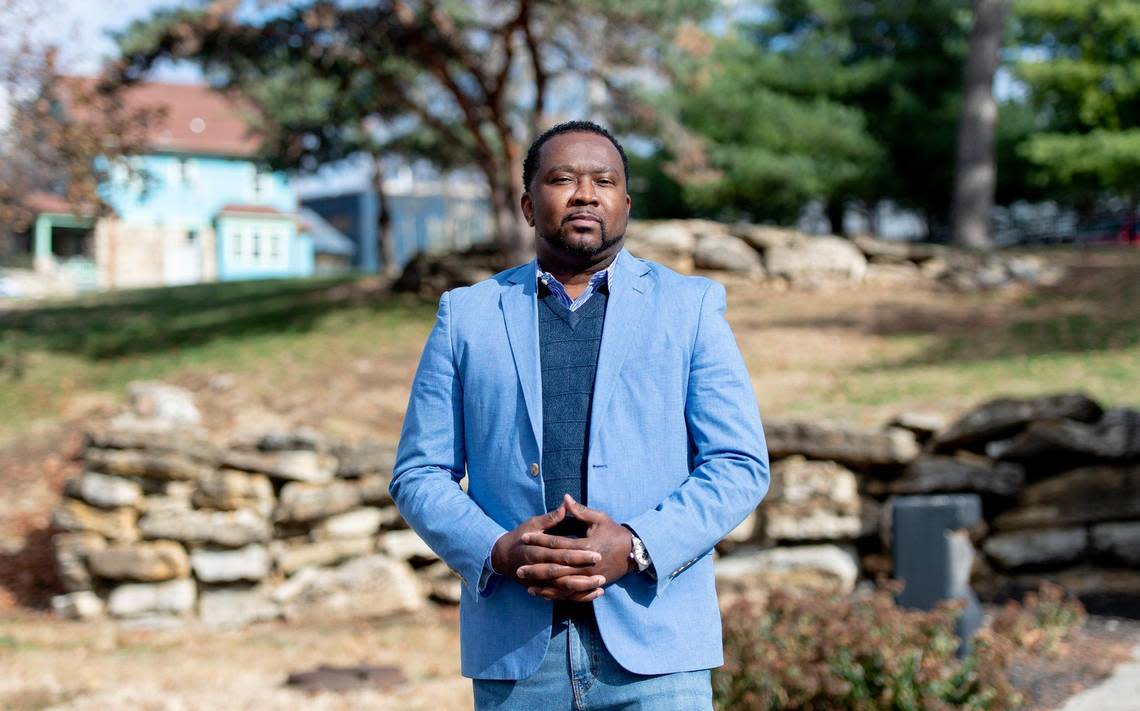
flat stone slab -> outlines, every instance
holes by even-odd
[[[190,552],[190,560],[195,576],[201,583],[218,583],[242,581],[258,581],[268,576],[271,569],[271,559],[267,547],[260,544],[252,544],[238,549],[217,549],[199,548]]]
[[[969,411],[936,437],[936,446],[943,451],[952,451],[958,449],[976,449],[988,442],[1007,438],[1016,434],[1032,422],[1038,420],[1066,419],[1083,422],[1095,422],[1101,418],[1103,411],[1099,404],[1083,393],[1068,393],[1036,398],[1002,398],[989,401]]]
[[[138,617],[148,615],[179,615],[192,611],[197,597],[197,587],[192,579],[179,579],[160,583],[130,583],[118,586],[111,593],[108,600],[108,612],[115,617]]]
[[[150,539],[167,539],[191,543],[214,544],[227,547],[240,547],[253,543],[270,541],[272,533],[271,526],[266,519],[247,509],[235,511],[216,511],[171,509],[145,515],[138,524],[143,537]]]
[[[190,570],[189,559],[183,546],[174,541],[161,540],[122,544],[117,544],[89,553],[88,563],[92,572],[102,578],[114,580],[133,580],[147,582],[155,582],[187,577]]]
[[[993,535],[985,541],[983,548],[986,554],[1003,568],[1008,570],[1029,566],[1046,566],[1059,567],[1076,562],[1086,557],[1089,549],[1089,538],[1087,530],[1082,527],[1017,531]]]
[[[137,481],[94,471],[86,471],[81,476],[69,479],[65,486],[64,493],[101,508],[133,507],[137,508],[143,501],[143,488]]]
[[[362,500],[362,494],[359,486],[352,482],[336,480],[325,484],[315,484],[299,482],[290,482],[282,488],[273,516],[274,521],[281,523],[300,522],[307,522],[345,512],[358,506]]]
[[[913,432],[898,428],[889,428],[884,431],[862,430],[842,425],[797,421],[774,421],[765,423],[764,428],[770,457],[775,460],[795,455],[801,455],[811,459],[834,461],[853,468],[861,468],[905,465],[919,456],[920,449]]]
[[[1075,469],[1028,486],[1019,498],[1016,508],[1003,513],[995,519],[994,526],[999,529],[1039,528],[1140,518],[1140,464],[1115,466],[1094,466]]]
[[[110,509],[97,508],[77,499],[71,498],[64,498],[53,511],[53,526],[60,530],[78,532],[91,532],[113,540],[127,541],[136,540],[140,534],[137,526],[138,512],[130,507],[121,507]]]

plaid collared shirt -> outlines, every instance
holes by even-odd
[[[541,269],[536,259],[536,277],[538,281],[546,286],[556,298],[560,304],[572,312],[587,302],[603,283],[609,288],[611,268],[609,267],[593,274],[586,288],[577,299],[572,299],[561,282],[551,274]]]

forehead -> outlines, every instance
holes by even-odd
[[[590,132],[576,131],[557,135],[548,140],[541,148],[539,166],[540,173],[557,166],[575,166],[582,165],[603,166],[619,173],[623,173],[621,157],[615,146],[606,137]]]

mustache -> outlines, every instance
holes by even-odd
[[[577,218],[586,217],[595,220],[600,224],[605,225],[605,221],[601,216],[589,211],[580,210],[567,215],[561,220],[561,224],[565,224],[570,221]]]

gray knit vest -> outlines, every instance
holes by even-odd
[[[543,430],[542,467],[546,510],[552,510],[562,504],[564,494],[569,493],[579,503],[587,504],[586,475],[589,422],[596,370],[607,301],[605,286],[598,290],[574,312],[558,303],[557,298],[544,287],[540,287],[538,312],[543,408]],[[573,533],[575,526],[571,525],[550,532]]]

